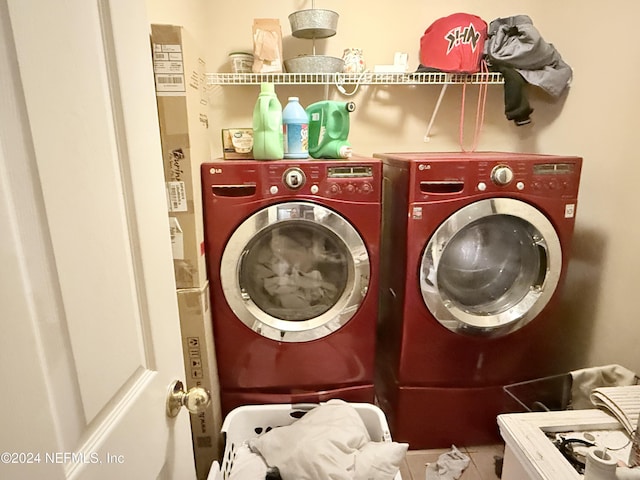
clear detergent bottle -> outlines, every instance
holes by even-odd
[[[338,159],[351,157],[352,149],[347,139],[349,134],[350,124],[349,114],[355,110],[355,104],[351,102],[321,101],[308,106],[306,111],[309,116],[309,152],[312,157],[317,159],[322,158]]]
[[[254,158],[260,160],[273,160],[282,159],[284,155],[282,123],[282,107],[275,93],[275,89],[273,83],[262,83],[260,93],[254,108],[253,117],[253,130],[254,144],[253,148]]]
[[[308,146],[308,125],[309,121],[308,116],[305,110],[301,105],[298,97],[288,97],[288,103],[283,110],[284,159],[301,159],[309,157]]]

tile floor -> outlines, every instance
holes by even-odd
[[[495,456],[502,457],[504,453],[504,444],[496,444],[471,447],[456,447],[471,458],[469,465],[465,470],[459,480],[495,480],[501,477],[496,476],[495,467]],[[435,449],[431,450],[410,450],[407,454],[404,464],[401,469],[402,480],[425,480],[426,470],[426,464],[437,461],[438,457],[443,453],[450,451],[450,449]]]

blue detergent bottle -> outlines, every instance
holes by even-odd
[[[355,110],[355,102],[340,102],[327,100],[314,103],[308,106],[306,111],[309,116],[309,152],[312,157],[317,159],[321,158],[338,159],[351,157],[352,149],[347,139],[349,134],[350,124],[349,114]]]
[[[255,105],[253,115],[253,155],[255,159],[262,160],[277,160],[284,158],[282,112],[282,107],[275,93],[275,88],[273,83],[261,83],[261,91]]]
[[[307,113],[300,103],[298,97],[289,97],[287,105],[285,106],[282,114],[283,122],[284,148],[284,159],[303,159],[309,157],[308,144],[308,133],[309,119]]]

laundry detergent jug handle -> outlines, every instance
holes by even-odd
[[[270,111],[269,110],[271,98],[264,96],[259,97],[259,105],[260,117],[261,123],[264,129],[268,129],[270,127],[269,116]]]

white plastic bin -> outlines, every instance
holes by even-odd
[[[231,472],[237,448],[241,446],[243,442],[273,428],[292,424],[305,413],[319,405],[315,404],[301,404],[297,405],[285,404],[274,404],[270,405],[252,405],[239,407],[231,411],[224,420],[222,427],[222,431],[225,436],[225,448],[221,466],[214,462],[208,480],[226,480]],[[357,412],[363,420],[372,441],[391,442],[391,437],[385,415],[379,407],[366,403],[349,403]],[[394,480],[403,480],[399,471]]]

